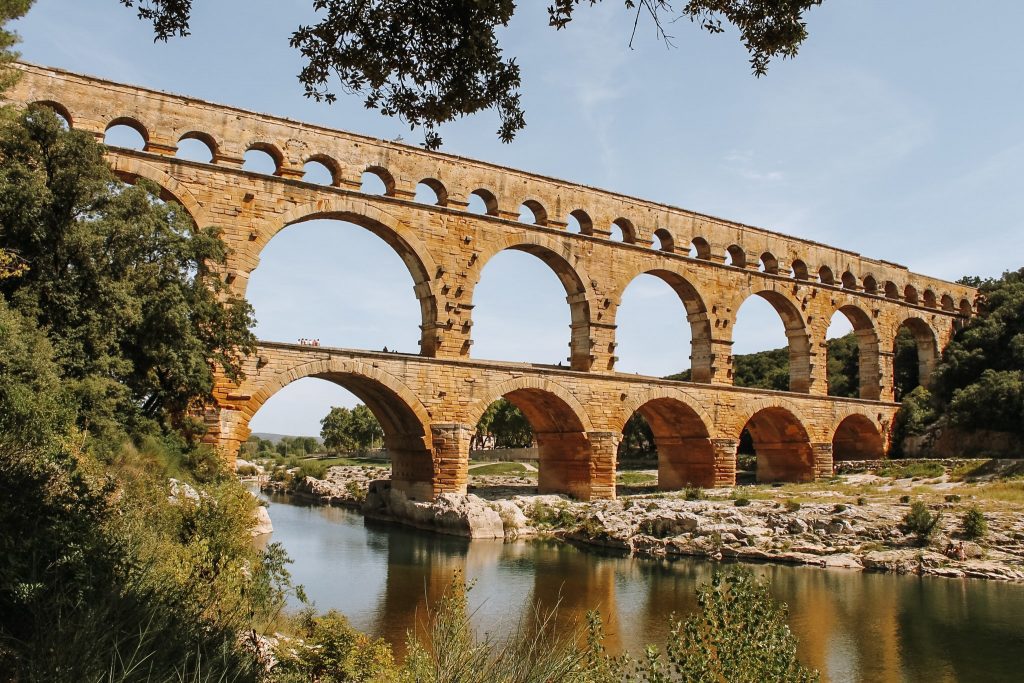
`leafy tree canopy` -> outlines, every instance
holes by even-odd
[[[332,103],[336,98],[332,81],[336,78],[344,92],[363,96],[365,106],[424,130],[426,148],[440,147],[439,125],[483,110],[496,109],[501,121],[497,135],[507,143],[526,125],[520,94],[521,76],[514,57],[505,56],[496,31],[508,25],[517,8],[513,0],[312,0],[320,19],[316,24],[299,26],[289,41],[303,56],[304,64],[299,76],[308,97]],[[676,4],[666,0],[622,0],[632,15],[630,30],[634,36],[641,20],[651,21],[666,44],[674,42],[666,27],[680,19],[686,19],[712,34],[723,34],[731,24],[750,56],[753,74],[763,76],[772,58],[793,58],[808,35],[803,15],[824,0],[688,0]],[[124,6],[137,9],[138,18],[152,23],[157,41],[189,34],[193,0],[119,0]],[[557,29],[567,28],[581,6],[594,6],[601,0],[554,0],[548,8],[549,25]]]
[[[36,107],[0,120],[0,247],[23,264],[20,274],[0,280],[0,293],[18,310],[36,322],[51,340],[59,367],[75,399],[81,425],[98,434],[125,426],[168,420],[184,428],[186,411],[209,396],[215,366],[234,378],[240,376],[239,354],[254,350],[252,307],[243,299],[231,297],[212,269],[225,261],[226,248],[214,229],[197,229],[179,205],[162,201],[154,185],[127,186],[117,181],[103,161],[102,147],[84,132],[65,130],[56,116],[46,108]]]
[[[529,421],[515,405],[505,399],[501,398],[491,403],[478,422],[477,431],[482,434],[490,434],[494,436],[496,446],[500,448],[523,448],[531,446],[533,442],[533,432]]]
[[[360,404],[351,409],[340,407],[332,407],[329,413],[321,421],[322,428],[321,435],[325,447],[332,452],[363,450],[379,446],[384,436],[381,425],[367,406]]]

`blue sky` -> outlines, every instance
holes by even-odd
[[[992,276],[1024,264],[1024,73],[1017,49],[1024,4],[1008,0],[986,3],[984,16],[965,16],[963,3],[950,0],[830,0],[807,16],[810,37],[795,60],[773,63],[766,78],[751,77],[746,53],[733,35],[710,37],[684,21],[670,26],[677,48],[666,49],[643,22],[633,50],[627,47],[631,17],[617,0],[607,0],[595,9],[583,7],[568,29],[557,33],[546,26],[546,2],[524,2],[502,39],[522,67],[528,127],[512,145],[502,145],[493,134],[499,122],[490,112],[444,127],[445,150],[671,204],[840,246],[951,280],[966,274]],[[333,107],[306,100],[296,77],[302,63],[286,43],[293,27],[312,19],[311,0],[201,0],[196,3],[191,37],[154,45],[149,28],[115,0],[38,0],[30,15],[17,24],[26,60],[391,139],[419,143],[419,133],[364,109],[358,97],[342,97]],[[418,312],[409,275],[384,242],[354,226],[320,221],[285,230],[269,244],[249,285],[262,339],[291,340],[304,336],[345,347],[416,350]],[[555,362],[567,356],[569,310],[557,278],[527,254],[505,253],[486,266],[475,297],[474,357]],[[620,370],[663,376],[688,366],[689,336],[679,299],[659,280],[644,278],[629,287],[619,316]],[[345,390],[316,380],[302,380],[273,397],[253,420],[255,430],[314,435],[329,406],[356,402]],[[769,305],[758,300],[743,305],[735,331],[737,353],[784,346],[783,326]]]

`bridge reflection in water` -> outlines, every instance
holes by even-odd
[[[597,555],[552,542],[465,541],[362,520],[358,514],[336,508],[299,507],[278,499],[270,505],[275,531],[270,540],[282,543],[295,560],[292,572],[321,610],[336,608],[347,615],[355,627],[383,637],[403,653],[407,631],[423,625],[426,604],[435,604],[459,570],[473,583],[468,602],[478,633],[505,634],[521,618],[530,619],[532,610],[560,605],[556,623],[562,629],[585,623],[585,611],[599,608],[607,630],[609,650],[639,652],[648,643],[664,643],[671,614],[686,615],[696,608],[695,587],[709,579],[716,564],[692,560],[665,562]],[[789,605],[791,626],[799,639],[802,661],[822,671],[825,681],[986,681],[1019,680],[1016,663],[1024,660],[1024,634],[1018,619],[1024,612],[1024,586],[994,582],[935,579],[756,564],[753,571],[770,579],[774,596]]]

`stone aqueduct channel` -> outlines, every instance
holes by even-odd
[[[940,350],[975,308],[975,289],[910,272],[903,266],[759,228],[491,164],[54,69],[22,64],[23,79],[6,95],[13,103],[48,105],[73,127],[102,138],[112,125],[130,125],[144,138],[144,150],[108,148],[108,162],[124,180],[148,179],[185,207],[197,225],[218,227],[231,250],[222,278],[241,296],[266,244],[285,227],[317,218],[335,218],[359,225],[380,237],[400,255],[413,278],[422,316],[419,355],[397,354],[263,342],[245,364],[246,379],[237,384],[220,377],[207,415],[208,438],[231,461],[250,432],[248,422],[270,395],[307,375],[337,382],[363,400],[381,421],[393,463],[393,485],[420,499],[466,488],[470,438],[487,404],[502,396],[519,406],[534,427],[540,454],[539,489],[588,499],[615,497],[616,451],[624,424],[639,409],[655,433],[661,488],[734,484],[737,444],[745,427],[754,438],[760,480],[802,481],[831,475],[834,459],[879,457],[886,447],[893,414],[893,348],[898,329],[906,326],[916,338],[921,381],[926,384]],[[566,367],[477,360],[471,355],[474,289],[488,260],[509,248],[541,258],[562,281],[571,316]],[[681,298],[692,333],[692,383],[616,373],[616,312],[623,293],[633,279],[646,272],[666,281]],[[790,392],[776,392],[732,387],[732,329],[739,306],[750,296],[764,297],[778,312],[789,340]],[[849,318],[859,343],[860,399],[827,396],[825,331],[837,310]],[[175,158],[180,140],[199,139],[211,150],[210,164]],[[245,154],[252,148],[268,153],[277,167],[272,175],[241,170]],[[303,181],[305,163],[318,161],[333,174],[330,186]],[[361,178],[369,171],[384,184],[384,195],[361,193]],[[421,182],[437,196],[434,206],[412,200]],[[484,214],[468,211],[473,195],[483,201]],[[535,218],[531,224],[519,220],[523,204]],[[567,231],[569,215],[581,226],[579,234]],[[623,241],[611,240],[613,226],[622,232]]]

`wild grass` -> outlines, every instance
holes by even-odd
[[[523,464],[512,462],[497,462],[476,467],[472,467],[468,473],[473,476],[495,475],[518,476],[526,475],[529,472]]]
[[[622,471],[617,474],[617,483],[623,485],[634,485],[653,484],[657,482],[657,476],[645,472],[633,471]]]

